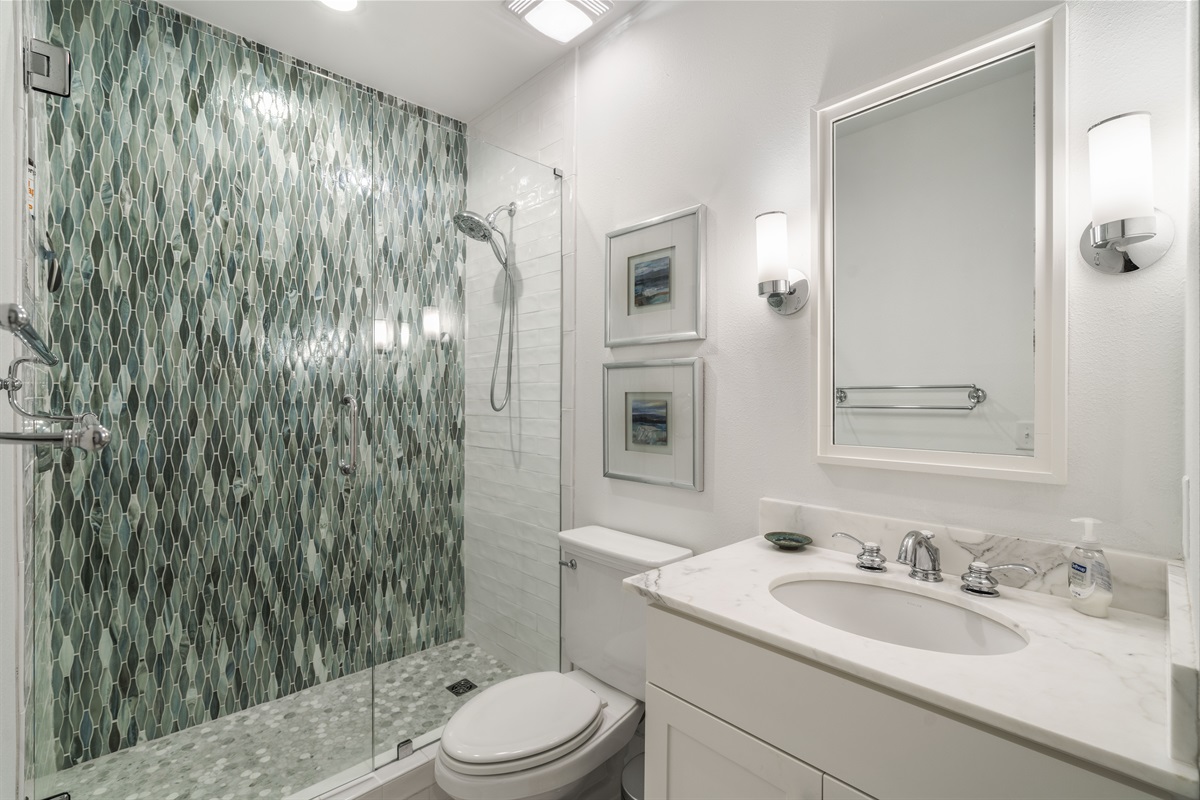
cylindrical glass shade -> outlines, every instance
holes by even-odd
[[[1088,131],[1092,213],[1092,226],[1099,226],[1119,220],[1154,217],[1152,154],[1149,112],[1136,112],[1115,117],[1097,124]]]
[[[424,307],[422,315],[422,330],[426,339],[438,339],[441,334],[440,310],[435,307]]]
[[[374,346],[376,352],[390,352],[394,349],[395,343],[395,330],[393,324],[390,320],[382,319],[374,319]]]
[[[758,279],[759,284],[777,281],[788,281],[788,267],[787,215],[783,212],[768,212],[756,216],[757,240]]]

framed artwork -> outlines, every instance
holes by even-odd
[[[705,339],[705,251],[706,209],[702,204],[609,233],[606,238],[606,347]]]
[[[604,364],[604,477],[703,491],[703,361],[700,357]]]

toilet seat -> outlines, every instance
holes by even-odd
[[[447,764],[460,774],[477,776],[500,775],[512,773],[542,765],[558,759],[577,749],[592,737],[601,724],[602,716],[598,715],[592,724],[578,735],[555,748],[528,757],[506,761],[483,763],[473,763],[458,760],[446,755]]]
[[[441,751],[456,771],[466,775],[499,775],[539,766],[568,754],[590,739],[602,723],[604,703],[594,691],[558,672],[540,672],[514,678],[489,687],[458,710],[444,728]]]
[[[467,763],[452,757],[446,749],[446,732],[457,733],[461,739],[464,733],[458,730],[462,712],[470,703],[463,706],[448,723],[434,759],[436,781],[445,793],[456,800],[563,800],[575,797],[591,773],[616,756],[632,737],[642,715],[642,703],[579,669],[561,676],[598,697],[601,704],[598,727],[590,733],[586,729],[557,747],[520,761],[484,762]],[[497,770],[490,775],[470,774],[481,768]],[[531,706],[546,707],[544,701],[530,700]],[[550,703],[551,716],[557,716],[559,710]],[[533,758],[544,762],[533,767]],[[473,702],[484,699],[482,692]],[[521,714],[530,709],[521,707]]]

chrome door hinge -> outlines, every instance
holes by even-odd
[[[25,80],[27,88],[61,97],[69,97],[70,93],[72,66],[70,52],[64,48],[39,39],[30,39],[25,50]]]

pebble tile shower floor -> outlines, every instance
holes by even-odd
[[[371,674],[364,671],[73,767],[38,781],[35,797],[44,798],[69,790],[73,800],[241,800],[245,798],[285,798],[367,759],[371,704]],[[376,737],[380,754],[405,739],[418,737],[444,724],[458,707],[492,684],[514,675],[509,668],[464,638],[384,664],[375,670]],[[459,698],[445,688],[464,677],[480,687]]]

